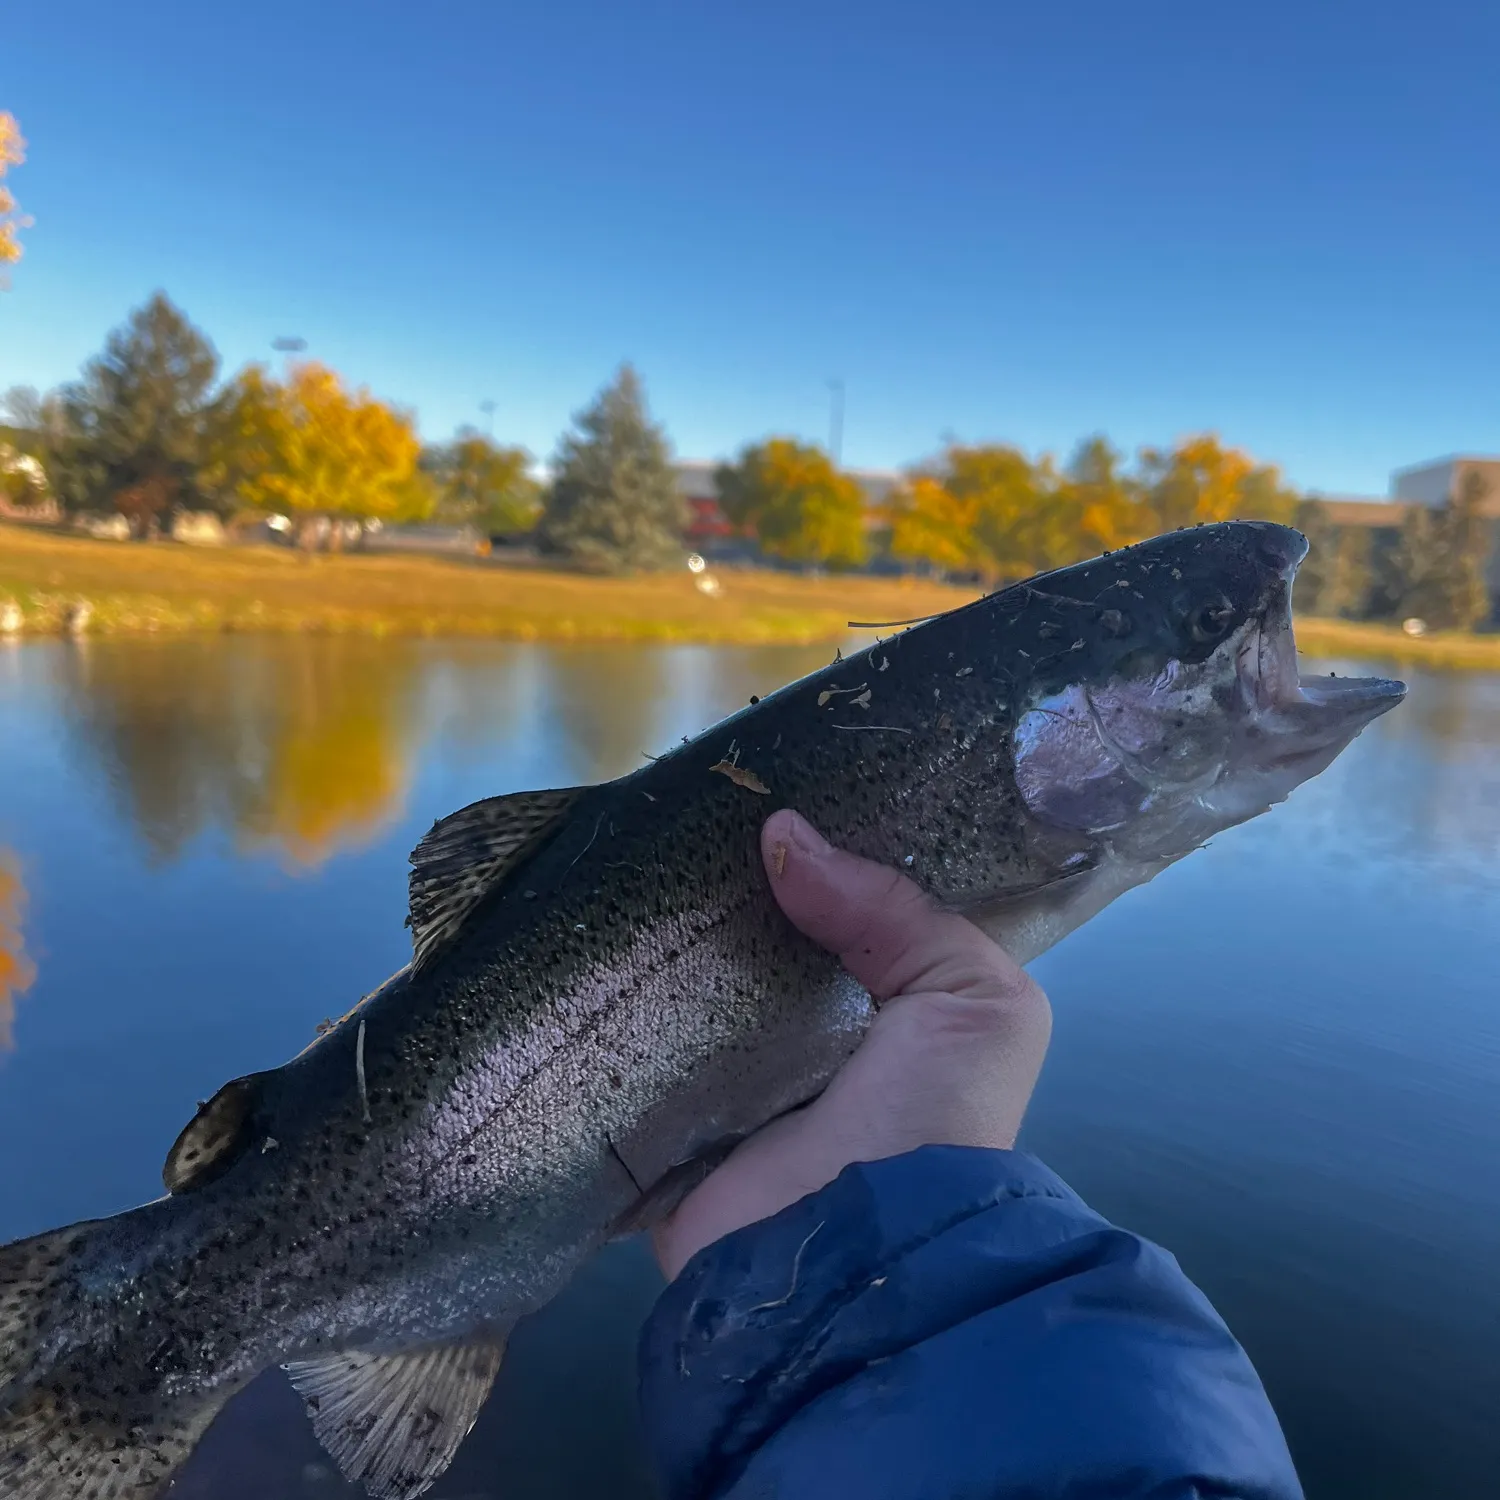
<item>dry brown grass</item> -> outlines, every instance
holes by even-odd
[[[27,633],[61,631],[69,605],[85,599],[91,607],[88,629],[96,632],[255,631],[487,637],[572,641],[667,641],[737,644],[819,644],[844,640],[850,620],[897,621],[941,611],[976,598],[976,591],[912,579],[813,578],[753,569],[715,569],[722,591],[712,598],[700,592],[687,571],[625,579],[602,578],[461,559],[386,555],[311,555],[274,547],[196,549],[168,542],[148,544],[106,542],[0,522],[0,608],[10,599],[22,607]],[[1299,618],[1298,643],[1304,654],[1372,658],[1453,670],[1500,670],[1500,636],[1440,632],[1412,639],[1394,626]]]
[[[1330,619],[1298,619],[1296,626],[1297,643],[1302,654],[1397,662],[1403,665],[1421,665],[1437,670],[1468,671],[1500,671],[1500,634],[1476,634],[1465,632],[1435,632],[1419,637],[1406,636],[1397,626]]]
[[[496,637],[543,640],[809,644],[843,640],[850,620],[896,620],[939,612],[974,598],[976,592],[912,579],[811,578],[751,569],[714,571],[722,589],[715,597],[700,592],[688,571],[631,578],[598,578],[456,558],[379,555],[311,555],[273,547],[191,548],[168,542],[145,544],[98,541],[40,529],[0,524],[0,608],[8,598],[21,605],[28,633],[61,631],[69,606],[85,599],[91,607],[87,630],[110,633],[223,630]]]

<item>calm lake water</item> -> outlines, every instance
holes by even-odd
[[[1171,1248],[1247,1344],[1276,1402],[1313,1500],[1463,1500],[1500,1494],[1500,678],[1410,675],[1412,695],[1313,786],[1122,900],[1035,966],[1054,1001],[1057,1032],[1024,1140],[1101,1210]],[[226,640],[0,644],[0,977],[0,1241],[157,1197],[164,1152],[199,1100],[230,1077],[283,1062],[406,958],[405,855],[435,818],[485,794],[606,778],[828,658],[826,651],[540,647],[232,638]],[[603,1256],[557,1304],[519,1329],[482,1422],[434,1494],[440,1500],[651,1496],[633,1411],[633,1338],[660,1285],[643,1248],[629,1243]],[[329,1470],[283,1377],[272,1371],[226,1409],[182,1477],[182,1500],[337,1500],[355,1494]]]

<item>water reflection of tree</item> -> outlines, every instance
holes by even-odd
[[[661,754],[683,735],[696,735],[719,719],[828,661],[825,648],[636,647],[541,647],[539,675],[544,685],[541,719],[554,729],[570,764],[559,767],[556,779],[591,782],[609,779],[640,767],[646,754]]]
[[[535,646],[510,642],[458,641],[424,652],[419,716],[429,735],[442,743],[445,752],[464,763],[486,763],[535,733],[542,668]]]
[[[13,1026],[17,997],[29,988],[36,976],[35,966],[26,953],[22,928],[26,894],[19,861],[11,851],[0,848],[0,1052],[7,1051],[14,1045]]]
[[[242,724],[235,704],[246,690],[242,672],[228,668],[225,647],[217,642],[173,641],[169,642],[81,642],[59,657],[58,670],[70,721],[86,746],[103,762],[109,789],[157,857],[171,858],[210,823],[231,820],[230,809],[243,798]]]
[[[765,697],[779,688],[828,664],[834,653],[830,647],[781,646],[777,647],[749,647],[707,648],[703,653],[711,664],[704,701],[701,706],[703,727],[745,706],[752,696]]]
[[[210,827],[223,827],[245,846],[274,848],[297,865],[316,864],[340,848],[369,839],[400,811],[414,731],[412,694],[417,659],[410,644],[339,638],[266,639],[94,643],[65,655],[60,668],[71,720],[92,752],[104,762],[113,792],[157,858],[171,859]]]
[[[582,784],[611,779],[642,765],[644,752],[659,753],[664,709],[670,698],[668,680],[668,649],[651,647],[557,647],[543,648],[544,709],[541,718],[551,720],[567,765],[558,765],[557,782]]]
[[[265,774],[256,787],[256,798],[238,822],[249,843],[275,847],[300,864],[317,864],[337,849],[369,841],[398,815],[406,787],[415,729],[411,701],[416,665],[409,645],[335,639],[290,655],[276,675],[274,701],[264,753]]]

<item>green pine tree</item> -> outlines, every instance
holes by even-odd
[[[575,430],[562,436],[553,462],[554,475],[538,531],[543,547],[591,570],[617,572],[665,567],[682,559],[686,506],[677,489],[668,442],[662,429],[651,422],[638,374],[627,363],[588,409],[575,416]]]
[[[212,345],[162,293],[158,293],[109,336],[103,351],[84,368],[82,379],[58,392],[44,464],[60,497],[69,508],[118,509],[130,516],[139,535],[147,535],[164,512],[178,504],[197,506],[209,503],[197,483],[216,409],[212,397],[220,363]]]
[[[1398,616],[1421,618],[1430,628],[1470,630],[1489,614],[1490,605],[1484,580],[1488,538],[1479,509],[1487,489],[1483,477],[1471,470],[1464,478],[1458,494],[1436,509],[1415,503],[1409,507],[1394,560],[1394,570],[1399,581]]]
[[[1482,475],[1472,470],[1465,474],[1459,493],[1445,510],[1443,520],[1446,548],[1445,569],[1448,580],[1448,611],[1455,628],[1471,630],[1490,616],[1491,604],[1486,583],[1490,530],[1481,512],[1489,487]]]
[[[1370,532],[1365,528],[1334,523],[1324,503],[1312,498],[1299,504],[1295,523],[1308,539],[1310,552],[1296,574],[1295,599],[1300,613],[1331,618],[1361,618],[1368,608],[1373,584]]]

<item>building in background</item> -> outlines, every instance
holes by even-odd
[[[716,462],[707,460],[679,460],[674,464],[678,490],[687,502],[689,515],[685,538],[691,550],[705,557],[720,561],[752,560],[757,552],[753,539],[742,537],[724,515],[720,506],[715,478]]]
[[[1396,500],[1438,506],[1458,497],[1469,474],[1477,474],[1486,490],[1480,508],[1486,519],[1500,520],[1500,457],[1453,456],[1398,470],[1392,476],[1392,495]]]
[[[1395,549],[1408,508],[1417,504],[1437,508],[1458,497],[1471,472],[1477,474],[1486,486],[1478,509],[1487,526],[1488,546],[1484,565],[1486,585],[1492,604],[1492,623],[1500,623],[1500,457],[1456,455],[1396,470],[1392,475],[1389,498],[1309,495],[1323,504],[1330,522],[1339,527],[1360,528],[1371,532],[1371,555],[1377,560]]]

